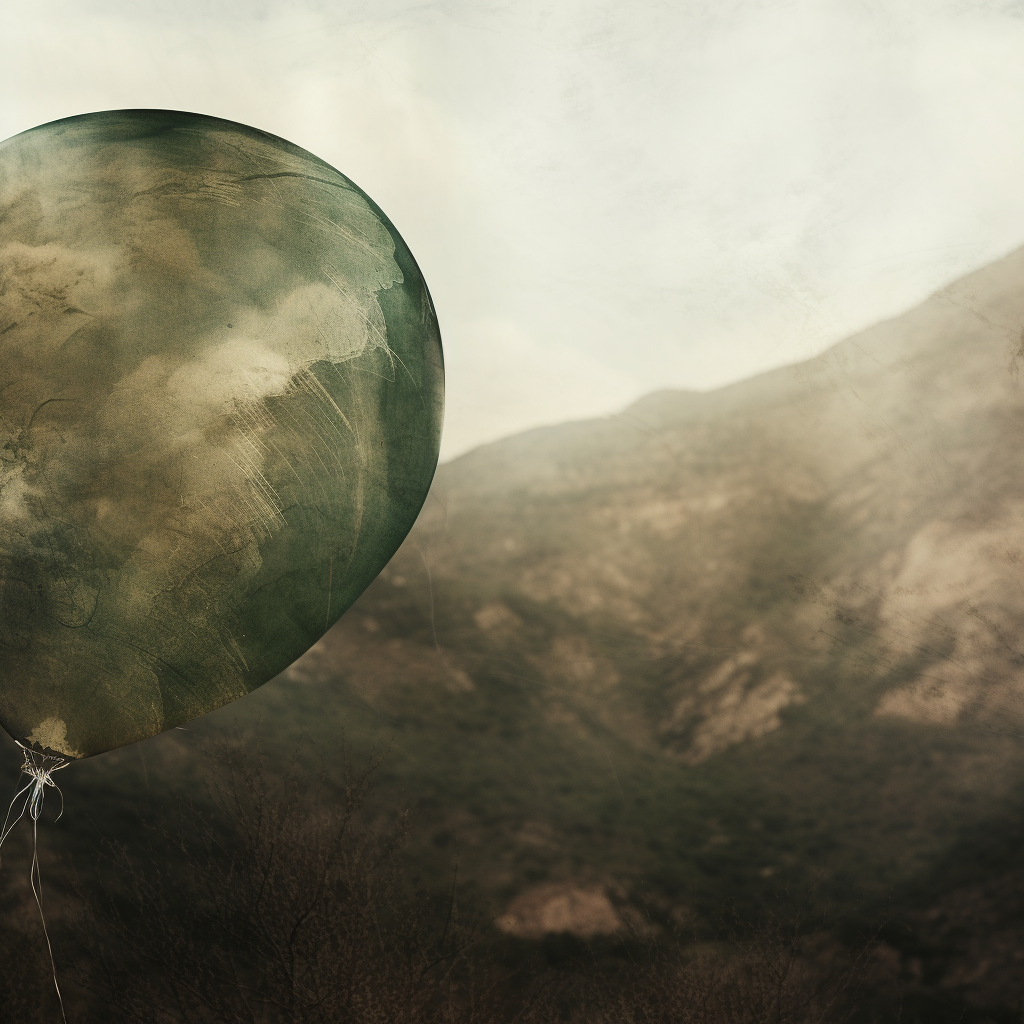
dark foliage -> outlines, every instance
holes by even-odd
[[[77,911],[63,922],[59,961],[71,1021],[113,1024],[549,1024],[838,1024],[853,1019],[856,983],[864,966],[834,941],[774,920],[725,943],[696,945],[637,936],[612,939],[603,946],[565,939],[545,944],[496,942],[492,928],[468,925],[458,905],[455,883],[447,893],[424,893],[413,887],[402,853],[408,827],[405,815],[374,819],[366,800],[375,763],[358,773],[346,759],[337,786],[296,759],[281,779],[264,770],[262,761],[235,744],[208,754],[210,787],[201,805],[182,804],[173,825],[142,821],[133,846],[112,845],[99,871],[79,883]],[[59,1021],[42,940],[28,933],[3,931],[5,1020]],[[7,920],[33,925],[32,907],[8,904]]]
[[[151,829],[145,853],[117,848],[107,866],[103,900],[89,899],[92,917],[107,922],[105,939],[92,948],[80,974],[82,983],[108,1008],[107,1020],[224,1024],[438,1021],[450,1019],[454,969],[467,945],[453,892],[444,908],[404,886],[399,854],[407,834],[404,816],[383,825],[367,825],[361,813],[372,766],[358,775],[346,761],[342,786],[332,786],[323,774],[312,788],[298,759],[282,780],[271,779],[258,760],[225,747],[213,755],[208,811],[184,806],[177,829]]]

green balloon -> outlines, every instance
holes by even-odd
[[[246,126],[190,113],[142,110],[86,114],[38,127],[0,143],[0,722],[12,738],[72,757],[88,756],[157,734],[238,698],[272,678],[317,641],[377,575],[412,527],[436,468],[443,408],[443,361],[436,316],[422,275],[401,237],[377,206],[344,175],[295,145]]]

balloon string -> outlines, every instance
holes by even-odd
[[[61,808],[55,820],[59,820],[63,812],[63,794],[52,778],[53,773],[67,766],[71,761],[56,755],[45,755],[19,744],[25,756],[20,775],[29,777],[29,782],[16,793],[9,806],[0,835],[0,846],[27,811],[32,821],[33,833],[33,854],[30,872],[30,884],[37,904],[49,955],[53,980],[59,1003],[63,1022],[68,1023],[57,978],[52,946],[49,937],[42,905],[42,887],[38,851],[38,820],[42,810],[46,786],[54,788],[61,797]],[[15,820],[10,820],[17,801],[24,793],[25,799]]]

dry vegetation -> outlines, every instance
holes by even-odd
[[[833,944],[808,942],[799,927],[770,923],[730,943],[698,946],[637,940],[599,949],[578,942],[554,959],[539,943],[503,945],[487,923],[469,921],[459,906],[455,884],[446,894],[417,891],[402,856],[408,825],[404,815],[374,821],[365,804],[374,765],[357,772],[347,763],[342,787],[333,786],[325,774],[310,785],[310,774],[297,759],[283,779],[266,772],[261,761],[234,745],[210,755],[209,791],[201,809],[184,804],[172,825],[150,821],[132,847],[112,845],[97,874],[78,884],[77,911],[58,925],[58,964],[71,1021],[137,1024],[510,1024],[670,1024],[823,1024],[851,1020],[862,965]],[[16,900],[5,905],[2,986],[5,1019],[28,1022],[60,1020],[34,907]],[[3,882],[16,890],[8,867]]]

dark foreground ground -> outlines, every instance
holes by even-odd
[[[1024,826],[1014,817],[962,838],[949,860],[929,878],[856,915],[837,915],[820,893],[779,890],[759,906],[723,907],[716,920],[686,924],[651,912],[635,915],[615,934],[585,939],[566,933],[528,940],[502,934],[458,879],[460,853],[452,851],[447,881],[423,874],[411,856],[418,822],[372,791],[379,762],[355,756],[339,772],[305,744],[289,765],[268,764],[250,739],[202,746],[199,779],[124,816],[115,839],[109,822],[80,825],[74,834],[44,821],[41,839],[45,905],[69,1021],[207,1024],[282,1022],[644,1022],[744,1023],[1020,1021],[1024,988],[1024,873],[1018,864]],[[28,887],[30,831],[14,833],[3,866],[0,997],[4,1020],[52,1022],[60,1019],[39,918]],[[57,853],[69,835],[78,841]]]

